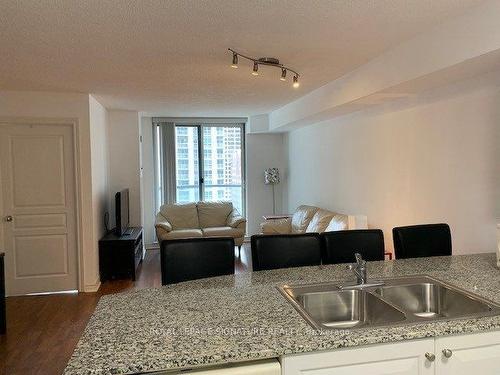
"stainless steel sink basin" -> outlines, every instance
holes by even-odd
[[[432,319],[441,318],[453,318],[490,312],[492,308],[489,304],[462,292],[458,291],[437,283],[426,282],[411,285],[391,286],[380,287],[375,289],[374,292],[385,300],[420,318]]]
[[[405,315],[400,311],[396,309],[374,295],[360,290],[348,290],[344,291],[335,291],[297,294],[296,300],[301,307],[305,310],[313,321],[322,326],[330,328],[350,328],[368,325],[386,324],[392,322],[400,322],[405,319]]]
[[[279,288],[283,295],[315,329],[350,329],[367,327],[386,326],[460,318],[488,316],[500,314],[500,306],[481,297],[428,276],[418,276],[384,279],[384,286],[374,286],[357,289],[341,288],[339,283],[325,283],[302,285],[286,285]]]

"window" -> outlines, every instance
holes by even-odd
[[[189,191],[182,189],[178,189],[178,201],[183,202],[185,202],[189,201]]]
[[[204,134],[203,141],[203,142],[205,146],[206,147],[210,147],[212,143],[212,136],[211,138],[210,134]]]
[[[206,201],[217,200],[230,200],[237,209],[243,214],[245,210],[243,176],[244,171],[243,158],[244,152],[243,148],[244,124],[207,124],[185,125],[175,124],[175,149],[176,159],[175,163],[176,191],[176,202],[183,203],[197,201],[201,199]]]
[[[198,176],[199,170],[197,161],[198,155],[198,134],[197,127],[193,126],[187,126],[183,127],[175,127],[176,164],[176,201],[180,203],[186,203],[199,200],[200,193],[198,186]]]
[[[178,170],[187,170],[188,168],[188,160],[185,158],[183,158],[178,160],[177,165]]]

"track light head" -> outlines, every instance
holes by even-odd
[[[293,78],[293,85],[291,85],[295,88],[298,88],[300,85],[298,81],[298,77],[296,74]]]
[[[282,70],[280,80],[282,81],[286,81],[286,77],[287,71],[285,68],[282,68]]]
[[[259,75],[258,70],[258,63],[256,62],[254,62],[253,71],[252,70],[252,75],[256,75],[255,76]]]
[[[237,54],[233,52],[233,56],[232,63],[231,67],[234,68],[238,68],[238,56]]]

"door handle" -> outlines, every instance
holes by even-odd
[[[9,215],[5,217],[5,221],[7,222],[11,222],[13,221],[13,217]]]

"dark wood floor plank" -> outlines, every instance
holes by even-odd
[[[160,259],[158,250],[149,250],[139,270],[137,279],[134,283],[130,280],[120,280],[103,283],[99,291],[95,293],[61,294],[57,295],[12,297],[7,297],[7,335],[0,335],[0,375],[12,375],[23,374],[58,375],[62,373],[101,295],[123,292],[129,290],[161,286]],[[250,246],[246,244],[242,247],[240,258],[235,248],[235,272],[239,273],[251,270],[251,261]]]

